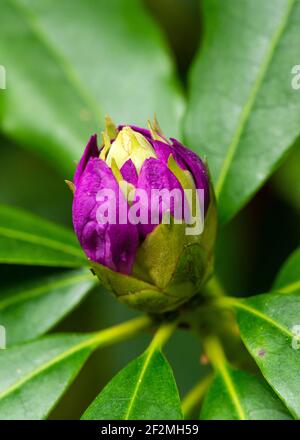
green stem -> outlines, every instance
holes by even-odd
[[[131,399],[130,399],[128,408],[124,417],[124,420],[128,420],[131,418],[132,410],[135,404],[136,399],[139,393],[140,388],[152,358],[155,352],[161,349],[170,337],[176,328],[177,322],[173,322],[163,323],[156,332],[154,336],[143,357],[143,363],[142,363],[138,378],[137,378],[135,387],[133,391]]]
[[[246,308],[246,305],[243,305],[243,298],[241,298],[226,296],[228,297],[224,297],[214,298],[211,304],[213,306],[220,308],[229,309],[234,310],[238,308]]]
[[[138,334],[142,330],[146,328],[150,327],[153,322],[151,318],[145,315],[117,325],[108,328],[94,333],[90,338],[83,342],[86,346],[91,346],[94,350],[101,346],[101,347],[112,344],[120,342]]]
[[[153,352],[157,349],[161,350],[173,333],[177,327],[178,321],[174,321],[172,322],[167,322],[162,324],[156,332],[148,348],[149,352]]]
[[[17,381],[0,393],[0,397],[1,399],[17,390],[19,388],[24,384],[35,377],[42,372],[48,370],[48,369],[82,350],[87,349],[91,351],[95,350],[101,346],[101,347],[125,340],[137,334],[142,330],[148,327],[154,322],[147,316],[143,316],[124,323],[94,333],[90,335],[85,339],[79,343],[76,344],[51,359],[47,362],[39,366],[29,373],[24,375],[21,379]]]
[[[227,295],[225,290],[220,282],[216,276],[213,276],[205,286],[204,289],[204,291],[208,296],[218,298],[224,297]]]
[[[239,304],[240,300],[239,298],[227,296],[228,297],[218,297],[213,300],[213,304],[220,307],[228,308],[232,308]]]
[[[208,336],[204,341],[204,346],[206,353],[212,364],[216,372],[220,374],[226,387],[232,401],[236,409],[239,419],[244,420],[246,419],[246,417],[240,401],[228,370],[227,364],[227,360],[221,345],[217,337],[213,336]]]
[[[209,374],[203,379],[198,382],[188,393],[185,397],[182,402],[182,409],[184,416],[185,419],[188,419],[195,407],[200,403],[204,396],[213,379],[213,375]]]
[[[204,345],[205,351],[215,370],[221,372],[223,368],[227,361],[223,350],[219,341],[217,337],[211,335],[206,337],[204,341]]]

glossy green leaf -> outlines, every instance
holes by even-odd
[[[287,260],[281,269],[275,281],[273,286],[273,290],[279,290],[288,293],[290,293],[299,289],[300,289],[300,248],[297,248]]]
[[[57,323],[79,303],[97,283],[97,279],[86,269],[82,270],[70,271],[54,276],[47,276],[24,285],[2,289],[0,297],[0,324],[4,326],[6,330],[6,344],[9,345],[26,341],[33,339],[45,333]]]
[[[248,350],[258,365],[263,375],[291,412],[296,418],[300,418],[300,379],[299,374],[300,352],[299,333],[300,335],[300,290],[289,294],[285,293],[271,293],[258,295],[242,301],[236,300],[232,300],[233,304],[237,310],[238,323],[240,328],[241,336]]]
[[[45,418],[81,368],[91,351],[91,347],[86,343],[90,337],[89,335],[55,335],[33,342],[0,351],[0,419],[41,419]]]
[[[0,351],[0,419],[41,419],[46,418],[50,411],[79,371],[88,357],[95,349],[123,341],[135,335],[152,324],[151,318],[144,316],[123,323],[94,333],[80,334],[57,334],[42,338],[38,340],[9,348]]]
[[[117,374],[98,396],[86,411],[82,417],[83,419],[106,420],[148,420],[174,420],[183,418],[180,403],[178,392],[171,368],[159,349],[152,351],[148,349],[145,353],[133,361]]]
[[[289,148],[293,145],[300,135],[300,102],[299,95],[292,87],[292,67],[298,63],[300,43],[299,23],[300,19],[300,0],[229,0],[203,0],[205,37],[192,70],[190,100],[185,127],[185,136],[189,145],[200,153],[207,155],[217,194],[221,222],[228,220],[243,206],[273,171]]]
[[[75,234],[71,231],[48,221],[13,207],[0,205],[0,263],[14,264],[71,267],[77,267],[87,265],[87,260],[79,246]]]
[[[73,159],[78,159],[90,135],[99,130],[106,112],[117,122],[143,124],[156,112],[160,121],[166,132],[175,136],[179,135],[179,123],[183,110],[183,99],[176,80],[166,46],[157,27],[138,0],[131,0],[128,8],[128,0],[110,0],[109,2],[90,0],[3,0],[1,4],[0,27],[0,59],[7,71],[7,88],[3,94],[4,112],[1,125],[4,133],[28,148],[36,150],[70,177],[74,167]]]
[[[200,418],[204,420],[237,420],[241,419],[240,411],[243,416],[242,418],[248,420],[280,420],[292,418],[280,400],[266,383],[254,376],[226,365],[226,374],[225,378],[219,373],[215,378],[204,401],[201,411]],[[236,407],[235,399],[231,398],[233,393],[237,399],[239,404],[239,412]]]

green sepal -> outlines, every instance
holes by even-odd
[[[205,284],[211,276],[213,272],[214,268],[214,253],[218,227],[218,216],[217,211],[216,200],[214,191],[213,186],[210,179],[209,192],[210,190],[210,201],[208,209],[205,216],[204,229],[201,235],[198,240],[198,244],[200,248],[200,258],[204,266],[204,270],[202,276],[202,280],[201,285]]]
[[[210,203],[205,218],[204,230],[201,235],[194,236],[185,234],[186,223],[175,224],[174,219],[168,224],[160,224],[148,236],[138,249],[132,275],[126,275],[112,270],[98,263],[90,262],[92,268],[102,284],[109,291],[121,302],[133,308],[150,313],[162,313],[173,310],[186,302],[199,292],[203,284],[208,280],[212,273],[214,260],[214,247],[217,229],[217,218],[216,205],[212,185],[210,185]]]
[[[155,286],[132,276],[119,273],[112,270],[100,264],[91,261],[90,263],[93,270],[103,286],[121,302],[133,308],[150,313],[163,313],[175,309],[183,302],[182,299],[172,295],[159,289]]]
[[[117,137],[118,131],[117,127],[116,126],[113,122],[110,116],[106,115],[105,118],[105,131],[111,140],[115,139]]]
[[[153,232],[149,234],[139,248],[137,253],[133,270],[133,274],[140,278],[153,284],[162,289],[166,288],[173,276],[177,266],[178,260],[184,249],[185,233],[186,224],[175,224],[171,217],[171,224],[161,224],[156,227]]]
[[[101,264],[91,261],[90,262],[91,268],[106,289],[111,292],[117,297],[134,294],[143,290],[155,289],[155,287],[148,283],[129,275],[124,274],[114,271],[107,267]]]
[[[198,292],[203,283],[204,276],[206,271],[205,270],[206,263],[203,259],[203,251],[201,247],[198,243],[190,244],[185,247],[178,259],[177,265],[169,284],[166,289],[167,292],[178,295],[185,296],[187,300]]]

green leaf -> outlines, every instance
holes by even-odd
[[[96,284],[96,279],[87,269],[83,270],[69,271],[59,275],[44,277],[21,286],[13,287],[2,289],[0,299],[0,324],[4,326],[6,330],[6,344],[11,345],[17,343],[24,342],[37,337],[47,332],[80,302]]]
[[[91,347],[87,343],[91,335],[55,335],[30,343],[0,351],[0,419],[41,419],[46,418],[50,411],[76,375],[91,352]]]
[[[189,145],[199,152],[207,155],[213,179],[215,183],[221,222],[225,222],[237,213],[274,170],[289,148],[293,145],[300,135],[300,104],[299,95],[291,86],[292,79],[291,70],[299,58],[300,36],[298,25],[300,18],[300,0],[233,0],[224,2],[223,0],[203,0],[205,35],[202,46],[192,70],[190,100],[185,127],[185,136]]]
[[[30,342],[0,351],[0,419],[39,419],[46,418],[50,411],[79,371],[87,358],[95,349],[123,341],[135,335],[152,324],[150,317],[142,316],[137,318],[97,332],[85,334],[60,334],[44,337],[36,341]]]
[[[291,417],[282,403],[266,383],[254,376],[226,365],[226,374],[225,378],[219,373],[215,378],[204,401],[201,411],[200,418],[204,420],[234,420],[241,419],[231,396],[233,392],[237,398],[245,419],[250,420],[274,420],[291,419]]]
[[[299,367],[300,359],[299,340],[298,336],[300,327],[300,289],[291,294],[281,293],[272,293],[255,296],[242,301],[234,299],[224,300],[229,301],[236,307],[238,322],[240,328],[241,336],[248,350],[258,365],[263,375],[291,412],[296,418],[300,418],[300,388]]]
[[[273,290],[278,290],[282,291],[286,293],[290,293],[300,289],[300,248],[297,248],[287,260],[281,269],[277,276],[273,286]]]
[[[148,349],[145,353],[133,361],[117,374],[98,396],[82,416],[82,419],[105,420],[105,419],[114,420],[164,420],[174,420],[183,418],[181,408],[178,392],[172,371],[166,359],[159,349],[153,351]]]
[[[74,233],[62,227],[28,213],[22,210],[12,207],[0,205],[0,263],[30,265],[56,266],[59,267],[77,267],[87,265],[88,261],[79,246]]]
[[[143,124],[156,112],[160,121],[166,132],[175,136],[179,135],[179,125],[184,105],[166,45],[156,25],[147,14],[138,0],[131,0],[129,8],[127,0],[112,0],[108,2],[89,0],[43,0],[3,0],[1,4],[0,27],[0,58],[7,71],[7,88],[3,94],[4,106],[2,129],[5,134],[25,146],[37,151],[63,171],[68,177],[73,171],[74,165],[73,161],[79,158],[90,135],[98,131],[105,114],[109,113],[116,122]]]

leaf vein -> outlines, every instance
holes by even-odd
[[[91,107],[97,116],[98,120],[102,119],[102,111],[99,107],[97,103],[84,86],[74,67],[70,63],[66,61],[63,55],[59,52],[57,47],[54,47],[45,34],[34,13],[28,6],[21,4],[19,0],[10,0],[10,2],[13,6],[19,13],[27,23],[40,42],[45,46],[61,67],[65,74],[65,75],[69,82],[74,88],[83,101],[90,107]]]
[[[295,4],[295,0],[289,0],[285,13],[283,15],[280,25],[275,32],[271,41],[264,60],[259,71],[248,98],[241,113],[236,130],[233,136],[232,141],[228,148],[217,182],[215,188],[217,198],[219,198],[227,176],[229,169],[231,163],[237,150],[243,131],[247,123],[249,118],[260,88],[265,78],[267,72],[280,39],[286,28]]]
[[[65,244],[57,241],[29,233],[8,228],[0,227],[0,235],[5,237],[27,242],[34,244],[40,244],[40,245],[64,252],[65,253],[83,258],[83,254],[80,249],[78,249],[74,246]]]
[[[87,274],[77,275],[60,280],[56,280],[47,284],[43,286],[38,286],[38,287],[25,290],[21,293],[19,292],[6,298],[4,297],[0,302],[0,311],[12,305],[22,301],[38,297],[46,293],[51,289],[62,288],[79,282],[86,281],[94,279],[93,278],[92,274],[86,273]]]

